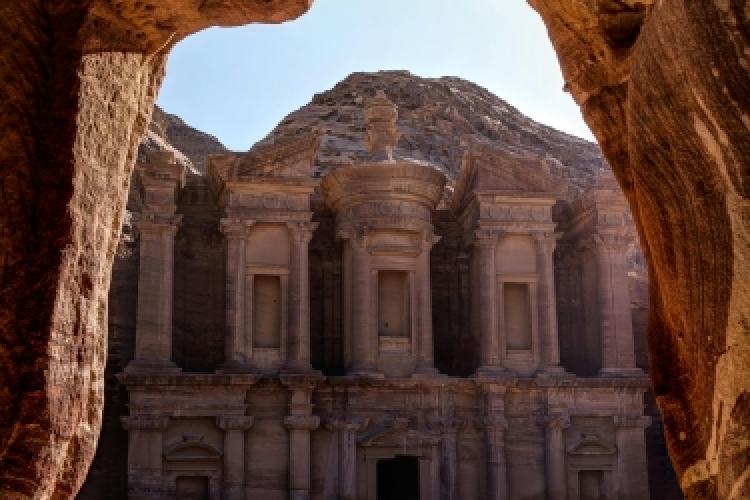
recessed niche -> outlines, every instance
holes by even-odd
[[[399,337],[406,337],[410,336],[409,317],[409,276],[407,271],[389,271],[379,271],[377,276],[378,282],[378,331],[380,336]]]
[[[253,281],[253,316],[252,320],[253,342],[253,348],[279,348],[281,337],[281,281],[279,276],[263,275],[255,275]]]
[[[508,350],[521,350],[526,351],[532,349],[532,330],[531,309],[529,291],[529,285],[525,283],[504,283],[503,286],[505,331],[506,339],[506,345]]]

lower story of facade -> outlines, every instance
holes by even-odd
[[[651,418],[643,415],[643,396],[649,384],[645,378],[602,379],[490,378],[463,379],[448,377],[381,379],[287,375],[268,377],[245,374],[207,374],[141,375],[123,374],[118,377],[129,393],[129,415],[121,419],[129,440],[127,463],[128,498],[132,500],[182,499],[239,500],[310,500],[463,499],[646,500],[649,496],[645,431]]]

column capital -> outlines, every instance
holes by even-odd
[[[475,426],[480,429],[484,429],[498,431],[503,431],[508,428],[508,422],[505,416],[499,415],[490,415],[486,416],[482,416],[475,418]]]
[[[466,420],[462,418],[453,416],[433,416],[427,418],[428,427],[435,430],[439,430],[444,433],[447,432],[455,432],[462,429],[466,426]]]
[[[365,225],[350,226],[348,225],[339,229],[338,233],[338,237],[342,239],[349,240],[352,245],[360,248],[364,248],[369,244],[370,228]]]
[[[334,431],[339,431],[358,432],[364,430],[369,423],[369,419],[365,417],[353,416],[342,416],[340,417],[329,417],[324,420],[324,426],[328,429]]]
[[[121,422],[124,428],[129,431],[134,430],[165,430],[168,426],[170,417],[166,415],[138,415],[134,416],[121,416]]]
[[[242,219],[238,218],[225,218],[220,220],[220,231],[230,239],[240,239],[246,236],[247,229],[253,226],[256,222],[255,220]]]
[[[562,430],[568,428],[571,424],[569,415],[559,414],[555,414],[553,415],[547,415],[539,418],[539,422],[544,428],[552,430]]]
[[[137,230],[141,235],[145,233],[152,234],[168,233],[175,236],[184,216],[181,214],[150,212],[146,212],[141,214],[134,222]]]
[[[216,426],[220,429],[225,431],[234,430],[238,430],[245,431],[250,429],[254,422],[254,416],[240,416],[228,415],[226,416],[220,416],[216,417]]]
[[[557,241],[562,237],[562,233],[551,231],[531,231],[531,236],[535,243],[539,252],[544,253],[552,253],[557,245]]]
[[[640,428],[644,429],[649,427],[652,422],[652,418],[649,416],[613,415],[613,421],[615,428]]]
[[[320,417],[315,415],[292,415],[284,417],[283,422],[285,427],[290,430],[304,430],[311,431],[317,429],[320,424]]]
[[[478,229],[474,231],[474,245],[481,247],[493,247],[499,240],[503,233],[502,231],[489,229]]]
[[[287,222],[287,227],[289,228],[293,243],[294,242],[303,244],[307,244],[311,241],[314,232],[320,224],[318,222],[302,221],[303,222],[296,221],[292,222]]]
[[[613,233],[598,231],[590,236],[588,243],[594,251],[598,253],[603,252],[618,254],[625,254],[634,240],[634,238],[630,231],[625,231]]]

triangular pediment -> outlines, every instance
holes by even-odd
[[[202,438],[184,436],[182,441],[177,442],[167,447],[164,451],[164,458],[168,461],[194,461],[217,460],[221,458],[222,454],[218,449],[204,442]]]
[[[301,178],[309,178],[318,153],[319,139],[313,135],[308,135],[301,137],[275,139],[271,142],[256,144],[243,159],[239,165],[238,174],[241,181],[243,177]]]
[[[569,454],[574,455],[588,456],[597,455],[614,455],[616,452],[616,448],[614,445],[603,440],[599,436],[593,435],[585,435],[571,444],[567,450]]]
[[[452,203],[456,210],[464,206],[473,193],[479,192],[531,197],[562,197],[567,187],[566,183],[553,177],[550,173],[546,158],[529,152],[504,149],[486,143],[473,141],[463,158]]]

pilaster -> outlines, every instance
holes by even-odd
[[[252,427],[254,420],[252,416],[232,416],[220,416],[216,418],[216,424],[218,428],[224,431],[224,438],[223,461],[224,471],[222,481],[222,499],[229,500],[244,500],[245,446],[245,432]]]
[[[537,291],[538,324],[541,350],[540,357],[542,374],[558,375],[566,373],[560,365],[560,348],[558,332],[554,262],[553,256],[557,241],[560,235],[553,232],[533,232],[532,236],[534,240],[536,249],[536,259],[538,276]]]
[[[617,478],[616,482],[617,498],[622,498],[630,500],[649,500],[647,455],[645,440],[645,429],[651,425],[651,416],[641,416],[618,415],[613,417],[615,428],[615,437],[617,449]]]
[[[126,368],[127,372],[177,372],[181,371],[171,360],[172,346],[173,282],[174,240],[183,215],[175,215],[177,192],[184,185],[184,168],[176,163],[172,154],[149,154],[149,162],[137,164],[136,179],[143,201],[143,208],[137,223],[137,229],[140,236],[139,248],[140,254],[136,327],[136,342],[135,357]]]
[[[627,273],[626,254],[633,237],[621,232],[600,231],[591,236],[598,263],[598,289],[600,309],[600,318],[602,345],[602,365],[601,374],[607,376],[636,376],[643,375],[642,370],[636,367],[634,342]]]
[[[421,249],[417,264],[419,281],[419,329],[418,336],[419,342],[416,373],[420,375],[437,375],[438,371],[434,366],[434,348],[432,314],[432,294],[430,264],[430,254],[433,247],[441,238],[430,231],[425,231],[420,239]]]
[[[312,415],[313,405],[311,401],[314,387],[324,379],[318,376],[288,375],[281,375],[281,381],[290,392],[289,416],[284,417],[283,423],[289,432],[289,455],[290,459],[289,472],[289,482],[290,500],[308,500],[311,483],[311,459],[310,432],[318,428],[320,424],[320,417]]]
[[[564,430],[571,425],[569,416],[561,414],[555,414],[542,417],[541,423],[545,430],[545,455],[547,490],[547,500],[566,500],[567,496],[566,465],[565,457]]]
[[[428,425],[431,429],[438,430],[441,434],[442,439],[441,444],[441,468],[440,466],[441,485],[440,500],[458,500],[459,496],[458,481],[459,483],[458,464],[458,433],[460,429],[464,428],[466,423],[463,419],[453,416],[435,416],[428,419]]]
[[[227,333],[225,349],[225,361],[217,372],[224,373],[246,373],[256,371],[251,363],[252,355],[252,339],[247,338],[245,324],[246,284],[245,267],[246,269],[245,255],[247,231],[256,221],[250,220],[244,220],[236,218],[226,218],[221,220],[220,228],[226,237],[227,245],[226,280],[226,292],[227,302],[226,311]]]
[[[169,417],[164,415],[140,415],[121,417],[122,426],[128,431],[128,484],[130,500],[152,500],[165,498],[167,490],[162,473],[163,463],[163,433],[169,425]]]
[[[309,275],[308,247],[318,223],[310,222],[288,222],[291,238],[289,285],[289,318],[287,360],[284,372],[304,373],[312,371],[310,360]]]
[[[501,352],[500,337],[498,333],[498,324],[502,324],[497,317],[499,312],[497,296],[496,249],[500,234],[495,231],[481,229],[474,232],[474,245],[478,270],[478,289],[477,293],[479,302],[478,312],[479,316],[480,344],[480,367],[477,374],[490,374],[504,372],[501,362]]]
[[[339,500],[356,500],[357,472],[356,468],[357,462],[356,450],[357,442],[357,433],[363,430],[367,427],[369,420],[358,416],[346,416],[326,419],[325,424],[326,428],[336,433],[334,438],[338,442],[335,450],[337,454],[336,459],[328,463],[334,464],[338,472],[338,480],[335,486],[336,491],[332,492]]]

